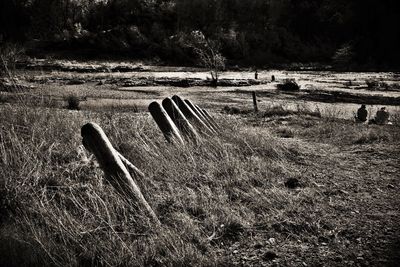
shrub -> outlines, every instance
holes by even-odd
[[[10,76],[10,73],[14,72],[16,67],[16,63],[23,58],[24,53],[24,49],[15,44],[9,43],[0,44],[0,77],[5,76]]]
[[[72,110],[80,110],[80,100],[77,96],[71,95],[67,97],[67,109]]]
[[[374,79],[369,79],[365,81],[369,90],[379,90],[383,91],[391,89],[390,88],[389,84],[388,84],[385,82]]]
[[[282,128],[278,128],[277,131],[276,131],[279,136],[283,138],[292,138],[294,137],[294,133],[293,130],[287,127],[280,127]]]
[[[225,106],[223,109],[224,112],[228,114],[240,114],[241,112],[241,110],[239,108],[235,107],[233,107]]]
[[[300,90],[300,86],[293,80],[288,79],[284,81],[285,82],[281,84],[277,84],[277,88],[278,90],[287,91],[298,91]]]

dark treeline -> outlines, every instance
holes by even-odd
[[[221,52],[231,64],[263,66],[293,62],[312,62],[331,63],[341,66],[368,66],[376,68],[398,68],[400,59],[400,29],[398,21],[399,10],[396,0],[215,0],[0,0],[0,37],[2,42],[18,42],[28,44],[36,43],[47,44],[47,48],[75,51],[93,51],[110,54],[121,55],[138,58],[158,58],[169,63],[184,64],[192,64],[191,54],[180,44],[181,36],[195,30],[200,30],[209,38],[220,43]]]

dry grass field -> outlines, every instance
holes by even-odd
[[[35,88],[16,86],[16,92],[2,92],[0,110],[0,266],[397,266],[400,261],[400,200],[398,196],[400,185],[400,129],[396,106],[389,106],[393,121],[392,125],[369,125],[352,122],[352,113],[359,103],[325,103],[300,100],[294,95],[276,92],[271,83],[247,87],[198,87],[148,86],[126,87],[107,81],[116,77],[104,77],[81,84],[70,82],[89,74],[75,74],[71,79],[57,80],[59,73],[45,73],[48,79],[43,81],[35,70],[17,74],[18,82]],[[145,173],[145,177],[135,181],[161,221],[161,226],[154,226],[135,203],[119,195],[106,181],[95,159],[82,145],[80,130],[86,122],[96,122],[102,127],[116,149]],[[173,145],[167,143],[146,109],[149,102],[178,94],[208,109],[223,129],[219,135],[204,137],[199,144]],[[65,109],[69,95],[79,99],[81,111]],[[259,91],[259,113],[253,114],[251,94],[253,90]],[[372,105],[370,114],[378,108]],[[228,112],[234,107],[238,112]]]

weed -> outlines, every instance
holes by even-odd
[[[390,139],[390,135],[387,133],[383,131],[380,131],[376,129],[370,129],[362,131],[355,137],[354,143],[357,144],[369,144],[378,142],[389,141]]]
[[[281,127],[279,128],[278,128],[276,132],[277,132],[280,137],[287,138],[292,138],[294,137],[294,133],[293,130],[287,127]]]
[[[67,109],[72,110],[80,110],[80,100],[77,96],[73,95],[69,95],[71,96],[68,96],[66,100],[67,102]]]

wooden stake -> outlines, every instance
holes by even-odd
[[[213,122],[215,126],[219,129],[221,129],[217,122],[216,122],[206,109],[201,109],[209,120]]]
[[[257,98],[256,93],[254,90],[252,93],[253,98],[254,112],[257,113],[258,111]]]
[[[216,130],[201,113],[197,108],[189,99],[185,99],[184,101],[204,123],[209,128],[215,133],[217,132]]]
[[[129,197],[138,203],[138,206],[143,209],[147,214],[156,224],[160,224],[160,222],[152,209],[145,199],[141,192],[122,161],[119,153],[114,149],[106,135],[99,125],[92,123],[88,123],[82,127],[81,131],[82,141],[84,146],[95,155],[96,158],[104,172],[106,178],[113,187],[121,194]]]
[[[180,134],[178,129],[163,107],[157,102],[152,102],[149,106],[148,108],[153,118],[164,135],[167,141],[170,142],[178,142],[182,144],[184,144],[184,142]]]
[[[200,137],[197,132],[187,119],[185,116],[176,104],[170,97],[166,98],[162,101],[162,105],[166,111],[169,116],[175,124],[181,133],[183,134],[193,141],[197,142],[198,141]]]
[[[175,95],[172,98],[173,100],[182,112],[187,119],[193,123],[197,128],[197,129],[203,133],[207,133],[212,134],[215,132],[207,126],[196,114],[187,104],[187,103],[182,100],[179,96]]]
[[[216,130],[218,133],[219,129],[219,128],[217,124],[208,116],[207,115],[202,108],[201,108],[197,105],[195,105],[195,106],[199,112],[200,112],[210,125],[212,125],[215,131]]]

